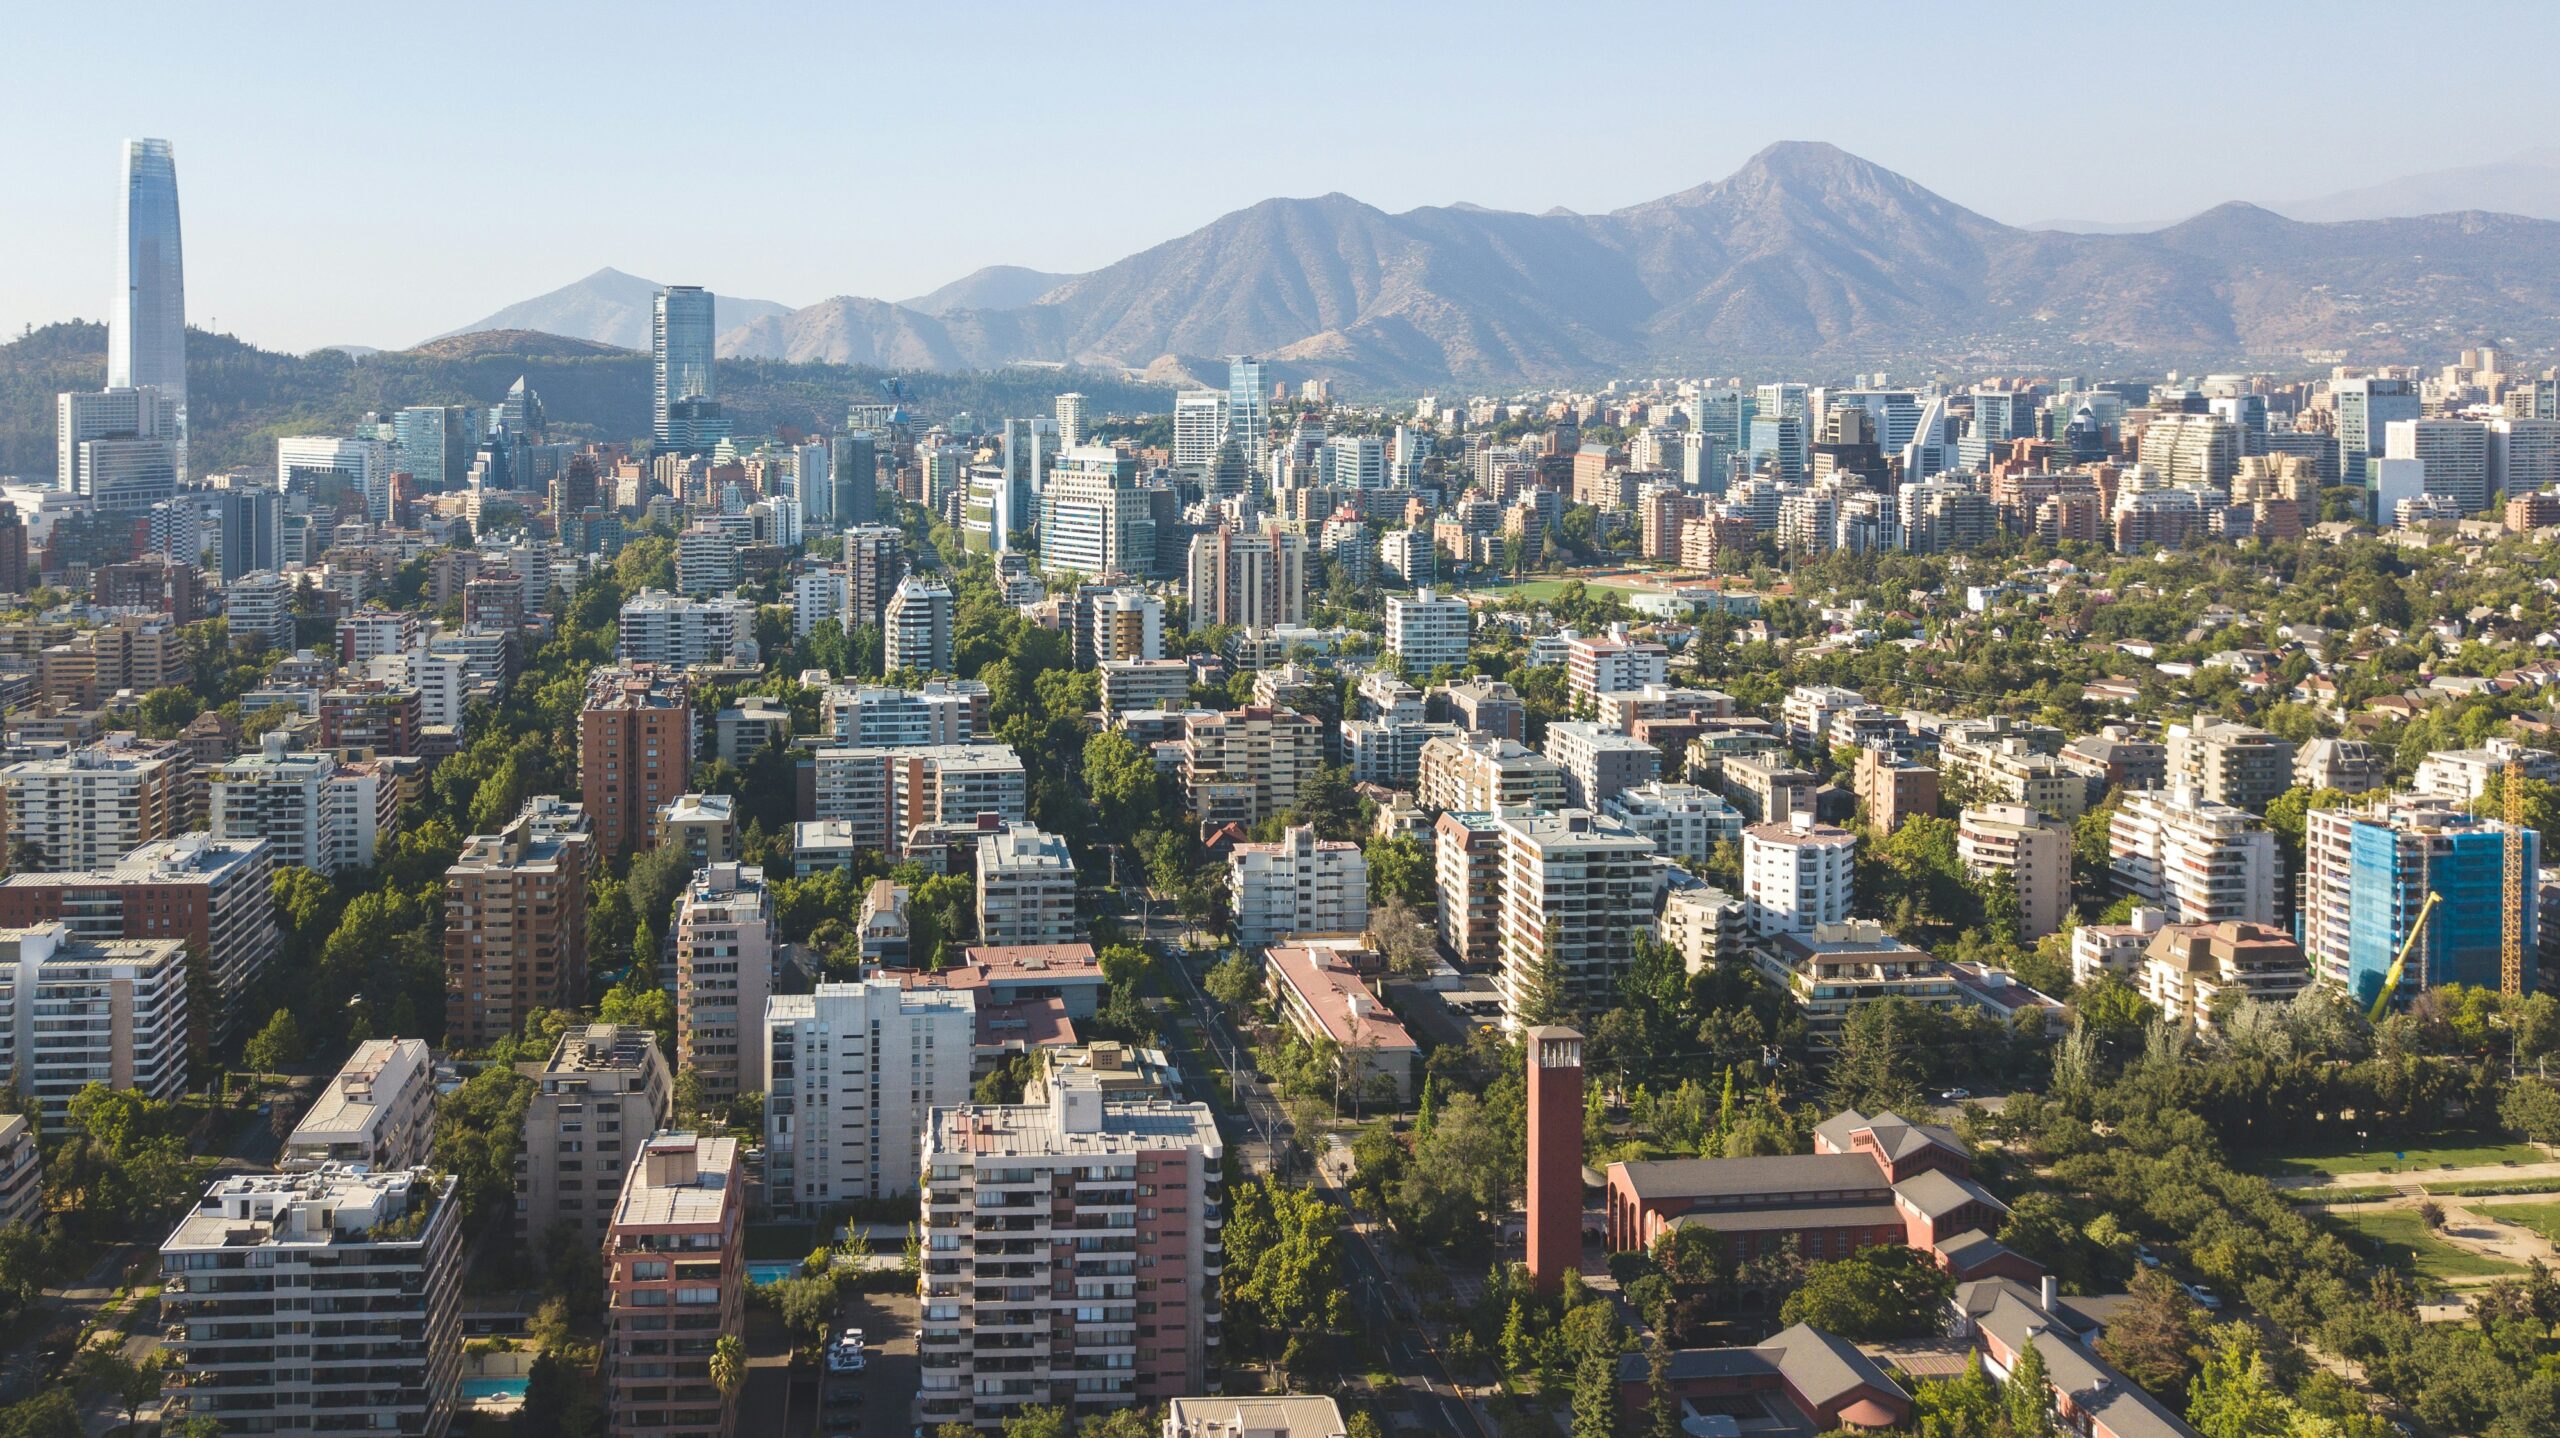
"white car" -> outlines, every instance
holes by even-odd
[[[857,1327],[848,1327],[842,1331],[837,1340],[842,1345],[858,1349],[864,1346],[865,1336],[864,1329]]]

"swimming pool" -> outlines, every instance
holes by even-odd
[[[520,1400],[526,1395],[529,1380],[526,1376],[465,1378],[460,1383],[461,1395],[466,1401],[512,1398]]]
[[[794,1261],[749,1262],[745,1267],[750,1284],[760,1286],[767,1286],[795,1276],[800,1270],[802,1265]]]

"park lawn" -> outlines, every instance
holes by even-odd
[[[2525,1227],[2556,1244],[2560,1244],[2560,1202],[2475,1204],[2474,1211],[2491,1218]]]
[[[2502,1260],[2480,1256],[2430,1234],[2416,1209],[2389,1209],[2327,1214],[2359,1251],[2376,1256],[2380,1262],[2441,1281],[2506,1275],[2521,1271],[2518,1266]]]
[[[2379,1144],[2364,1148],[2349,1147],[2281,1153],[2268,1157],[2261,1170],[2278,1175],[2334,1177],[2347,1173],[2378,1172],[2416,1174],[2447,1168],[2511,1166],[2552,1161],[2544,1151],[2526,1143],[2491,1143],[2418,1146],[2401,1149]]]
[[[1501,583],[1477,586],[1454,592],[1472,596],[1515,598],[1534,603],[1552,600],[1560,594],[1569,583],[1581,582],[1590,590],[1607,591],[1629,596],[1653,592],[1667,592],[1667,585],[1621,578],[1601,579],[1581,579],[1577,576],[1549,577],[1517,583]]]

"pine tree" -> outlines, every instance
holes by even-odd
[[[1614,1350],[1595,1344],[1580,1360],[1573,1378],[1571,1438],[1613,1438],[1617,1428],[1618,1390],[1616,1375],[1617,1356]]]
[[[2047,1366],[2039,1348],[2030,1340],[2011,1368],[2003,1396],[2012,1438],[2054,1438],[2053,1405]]]
[[[1668,1368],[1668,1345],[1663,1335],[1656,1332],[1647,1345],[1647,1376],[1648,1394],[1646,1438],[1680,1438],[1677,1401],[1671,1393]]]

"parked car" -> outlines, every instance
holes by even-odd
[[[1972,1093],[1968,1088],[1960,1087],[1955,1087],[1944,1090],[1940,1095],[1940,1099],[1945,1102],[1958,1102],[1968,1100],[1973,1097]]]
[[[2192,1283],[2183,1283],[2182,1287],[2189,1297],[2200,1307],[2209,1313],[2218,1313],[2222,1306],[2222,1300],[2208,1288]]]

